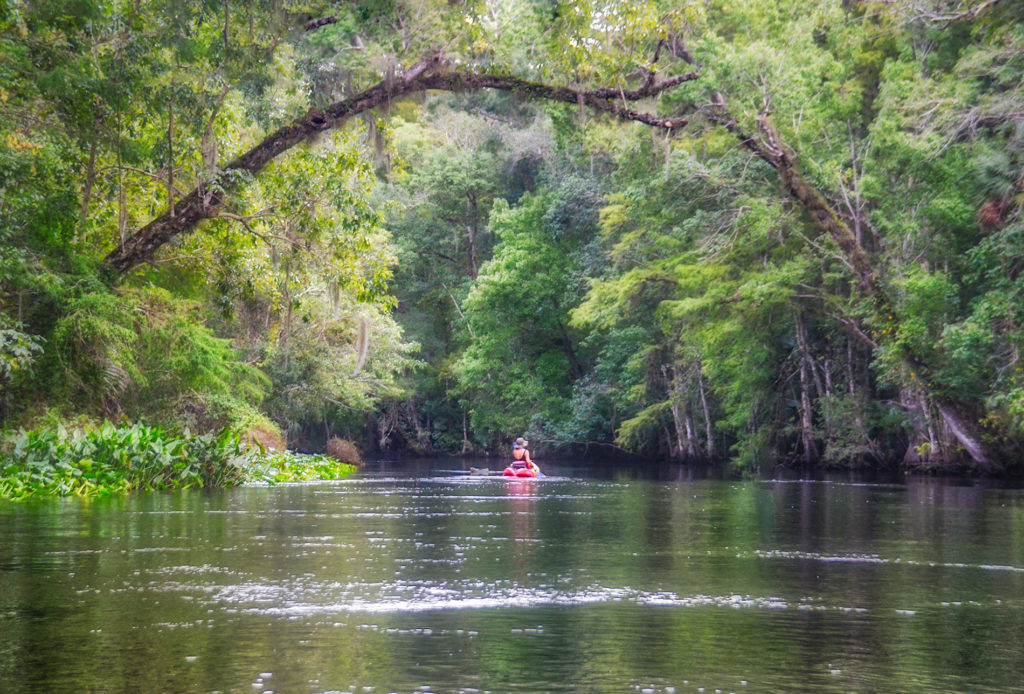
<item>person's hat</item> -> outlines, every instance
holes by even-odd
[[[521,437],[520,437],[516,439],[515,443],[518,447],[523,448],[527,448],[529,444],[528,445],[528,441]]]

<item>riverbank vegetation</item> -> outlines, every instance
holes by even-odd
[[[1024,277],[1024,8],[1001,0],[765,0],[294,2],[144,5],[44,2],[7,4],[0,12],[0,416],[8,431],[86,416],[128,428],[143,420],[222,439],[321,452],[334,437],[376,453],[460,454],[505,451],[509,438],[525,433],[540,451],[719,461],[751,469],[780,463],[1014,472],[1024,450]],[[217,448],[225,482],[234,478],[226,449]]]
[[[138,424],[120,427],[107,424],[71,431],[61,426],[17,433],[1,442],[0,498],[22,499],[37,496],[94,496],[125,492],[228,487],[243,484],[288,482],[315,479],[337,479],[351,473],[356,467],[326,456],[304,456],[287,453],[267,454],[258,447],[248,445],[227,429],[219,435],[168,432],[160,428]]]

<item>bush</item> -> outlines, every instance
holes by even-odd
[[[337,437],[333,437],[328,440],[326,448],[326,454],[338,461],[356,466],[362,465],[362,460],[359,452],[354,443]]]
[[[271,483],[315,479],[336,479],[351,473],[355,468],[323,456],[301,456],[287,453],[268,456],[261,447],[247,445],[237,433],[225,430],[218,435],[168,432],[159,427],[138,424],[122,428],[106,423],[96,428],[73,431],[59,426],[9,435],[1,441],[3,461],[0,465],[0,498],[24,498],[42,495],[101,495],[138,490],[156,490],[225,487],[248,483]]]
[[[174,297],[164,289],[140,288],[107,293],[91,293],[71,301],[53,330],[49,357],[53,362],[56,390],[51,396],[61,402],[74,402],[87,413],[175,422],[209,431],[234,425],[237,419],[244,418],[263,397],[270,383],[259,369],[242,361],[228,340],[216,337],[202,322],[197,304]]]
[[[252,405],[233,396],[220,394],[206,395],[191,392],[180,398],[174,406],[174,420],[182,426],[199,431],[221,431],[225,429],[238,433],[246,444],[259,446],[266,450],[282,451],[286,449],[286,441],[280,427]]]

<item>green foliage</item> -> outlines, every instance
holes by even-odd
[[[30,369],[32,364],[43,350],[43,345],[40,337],[23,332],[17,325],[11,325],[4,315],[0,313],[0,389],[4,388],[17,373]]]
[[[338,479],[354,472],[355,466],[323,456],[306,456],[289,453],[265,454],[262,449],[244,444],[238,434],[225,430],[219,434],[179,433],[141,424],[120,427],[105,423],[97,428],[68,430],[61,426],[6,435],[0,443],[0,498],[24,499],[41,496],[92,496],[139,491],[224,487],[246,484]]]
[[[65,397],[78,403],[83,409],[113,414],[122,412],[131,417],[159,414],[172,421],[211,397],[229,397],[240,403],[259,403],[267,386],[267,378],[252,366],[238,361],[236,352],[225,339],[215,337],[200,321],[196,304],[174,298],[163,289],[137,289],[116,293],[88,294],[71,303],[55,327],[51,341],[56,372],[61,376],[59,388],[67,389]]]
[[[384,316],[376,316],[376,321],[351,315],[347,320],[333,320],[326,326],[312,322],[295,326],[289,339],[280,342],[269,352],[265,368],[274,384],[274,394],[268,403],[269,412],[292,433],[301,433],[305,425],[316,426],[328,421],[341,425],[352,426],[360,421],[358,416],[370,409],[382,398],[399,395],[402,389],[396,379],[397,375],[415,366],[411,356],[416,346],[402,341],[395,325]],[[366,326],[368,355],[364,364],[359,366],[358,334],[360,323]]]
[[[700,155],[682,148],[672,151],[655,177],[636,174],[629,158],[623,162],[622,174],[629,192],[611,195],[601,213],[602,237],[616,272],[591,281],[587,298],[573,313],[573,326],[589,331],[588,344],[601,345],[596,364],[610,386],[603,392],[620,419],[615,436],[619,445],[650,455],[676,455],[665,431],[674,439],[687,410],[691,412],[701,449],[722,451],[720,437],[732,440],[738,461],[755,461],[750,451],[761,451],[777,438],[778,372],[785,357],[784,338],[794,283],[810,279],[806,261],[792,257],[786,233],[793,223],[754,178],[748,182],[729,170],[744,163],[714,154]],[[645,159],[652,154],[641,146],[626,156]],[[728,199],[736,185],[744,185],[738,201]],[[709,442],[706,433],[709,417],[715,433]]]
[[[896,384],[903,378],[902,372],[909,356],[924,357],[931,366],[938,359],[941,333],[951,313],[956,311],[956,297],[954,288],[948,277],[938,273],[927,273],[919,268],[912,268],[907,277],[894,284],[900,293],[901,302],[896,315],[880,316],[874,334],[884,340],[884,345],[879,354],[879,366]]]
[[[268,480],[277,483],[294,482],[314,480],[331,480],[344,478],[356,470],[356,466],[348,463],[344,463],[325,455],[301,455],[288,453],[267,456],[262,459],[260,464],[265,467],[265,473]]]
[[[260,452],[242,444],[237,435],[226,432],[219,434],[183,435],[140,424],[124,427],[105,424],[101,428],[82,431],[68,431],[62,427],[32,431],[21,431],[4,439],[3,473],[0,477],[0,497],[21,498],[37,495],[99,495],[137,490],[181,489],[236,485],[254,478],[250,470]]]
[[[475,330],[466,309],[467,296],[476,276],[482,274],[498,240],[493,230],[492,215],[495,199],[513,204],[542,180],[551,139],[543,113],[533,106],[497,93],[434,96],[421,108],[406,108],[395,134],[396,165],[392,185],[381,188],[380,194],[392,202],[387,222],[394,234],[399,259],[393,284],[399,303],[396,316],[406,334],[422,347],[418,357],[428,365],[406,375],[405,382],[412,396],[385,400],[380,418],[397,433],[396,439],[420,452],[447,451],[455,453],[484,445],[484,436],[472,437],[467,409],[475,406],[475,399],[459,388],[456,374],[462,353],[474,339]]]
[[[528,429],[560,441],[610,441],[648,455],[730,455],[743,466],[802,455],[845,466],[893,445],[938,456],[957,447],[930,410],[946,402],[1011,456],[1024,435],[1022,236],[1024,137],[1020,116],[1024,18],[1014,3],[975,4],[972,13],[938,3],[591,1],[526,2],[168,3],[127,8],[104,1],[70,4],[46,1],[0,8],[0,317],[0,373],[5,421],[28,421],[44,410],[173,422],[207,430],[273,430],[258,406],[306,444],[371,427],[380,446],[399,436],[415,450],[481,448]],[[670,134],[618,123],[573,104],[530,106],[513,94],[472,93],[399,100],[377,115],[294,148],[253,176],[225,177],[222,167],[281,125],[439,50],[455,67],[535,78],[575,88],[634,89],[699,67],[700,78],[635,107],[688,119]],[[170,244],[113,289],[101,263],[106,253],[198,185],[220,215]],[[851,246],[824,229],[830,219],[846,224],[871,268],[875,286],[867,289],[851,271]],[[770,120],[795,168],[780,172],[750,152],[769,145]],[[791,174],[829,207],[808,215]],[[888,402],[921,403],[927,410],[899,422]],[[333,21],[307,32],[305,21],[329,15]]]
[[[559,198],[527,195],[513,209],[500,200],[492,211],[491,230],[498,240],[492,259],[486,263],[463,305],[473,338],[455,366],[459,394],[469,399],[474,430],[488,441],[530,428],[532,422],[559,419],[574,376],[579,367],[574,338],[567,326],[569,311],[575,299],[569,248],[551,218],[558,214]]]

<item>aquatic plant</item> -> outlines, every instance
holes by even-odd
[[[148,425],[117,426],[106,423],[97,428],[73,430],[60,426],[28,431],[23,430],[2,439],[3,458],[0,464],[0,498],[23,498],[45,495],[102,495],[139,490],[149,491],[173,489],[228,487],[248,483],[268,483],[314,479],[336,479],[355,469],[323,456],[300,456],[288,453],[268,456],[261,447],[246,445],[236,433],[226,430],[218,434],[179,433]]]
[[[343,478],[356,470],[356,466],[348,463],[341,462],[327,455],[303,455],[290,453],[278,453],[264,457],[262,461],[266,481],[270,483],[291,482],[313,480],[329,480]]]

